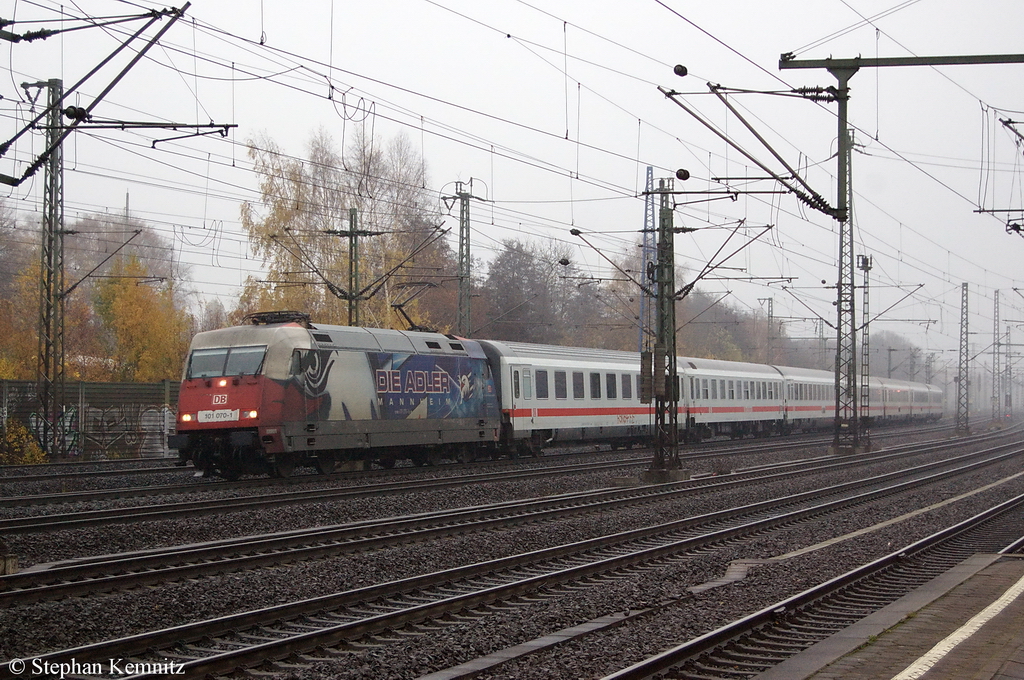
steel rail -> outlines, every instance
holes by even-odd
[[[184,663],[184,672],[191,676],[228,672],[265,661],[286,658],[293,654],[435,618],[470,607],[508,599],[558,585],[663,560],[779,526],[787,526],[943,480],[1023,453],[1018,445],[1015,451],[984,461],[841,498],[821,501],[825,493],[832,496],[853,483],[745,506],[747,517],[741,520],[724,511],[703,516],[703,524],[716,521],[725,525],[694,536],[692,532],[692,518],[610,535],[325,596],[40,655],[34,658],[49,662],[134,657],[141,655],[182,655],[180,643],[187,652],[207,655]],[[187,644],[205,638],[214,638],[216,650]],[[895,472],[855,484],[878,483]],[[253,636],[265,640],[269,637],[279,638],[251,645]],[[7,663],[0,665],[0,675],[11,672]],[[781,505],[799,506],[780,514]]]
[[[272,507],[299,503],[340,500],[390,493],[402,493],[412,490],[434,490],[497,481],[510,481],[594,470],[632,467],[648,464],[644,458],[628,459],[605,462],[588,462],[528,469],[512,468],[511,475],[508,470],[451,477],[386,483],[330,489],[297,490],[278,493],[213,500],[208,499],[164,504],[46,514],[0,519],[0,533],[17,534],[41,532],[150,520],[172,519],[177,517],[215,514],[224,512]],[[117,498],[127,497],[127,490],[112,490],[108,492],[84,492],[80,495],[60,494],[53,497],[63,504],[75,500],[95,500],[112,495]],[[32,504],[32,497],[0,497],[0,507],[19,507]],[[960,443],[985,441],[1011,436],[1008,430],[961,439]],[[929,446],[929,442],[921,442],[887,450],[912,450],[905,447]],[[195,487],[184,486],[180,491],[187,491]],[[225,488],[218,484],[215,489]]]
[[[558,518],[640,504],[647,504],[698,490],[725,489],[750,483],[784,480],[796,476],[867,465],[908,455],[906,451],[844,457],[841,461],[804,466],[794,472],[792,463],[783,464],[769,475],[762,469],[742,474],[654,486],[578,492],[553,497],[516,501],[412,515],[206,542],[202,544],[169,547],[117,555],[75,559],[49,567],[0,577],[0,607],[74,595],[83,595],[184,578],[380,548],[403,543]],[[928,463],[878,477],[848,483],[852,485],[870,484],[964,463],[993,454],[991,450]]]
[[[976,532],[987,523],[1004,516],[1013,516],[1014,536],[1019,536],[1020,513],[1024,508],[1024,494],[990,508],[968,519],[942,530],[882,557],[740,619],[624,669],[606,676],[601,680],[644,680],[655,677],[662,677],[685,662],[757,631],[767,636],[773,627],[782,627],[787,619],[794,619],[803,610],[856,585],[869,584],[872,579],[880,579],[888,572],[896,567],[910,567],[914,558],[921,557],[970,532]],[[921,568],[927,572],[925,576],[919,576],[917,580],[926,581],[939,569],[953,567],[957,561],[948,558],[943,565],[930,564]],[[830,635],[833,630],[814,639],[808,634],[807,646]],[[877,609],[873,609],[857,618],[863,618]],[[895,601],[899,596],[892,595],[888,601]],[[978,552],[973,547],[967,552]],[[756,673],[750,668],[749,676]]]
[[[0,497],[0,508],[73,502],[85,502],[118,498],[139,497],[252,488],[270,486],[285,486],[340,479],[359,479],[369,476],[381,476],[389,479],[425,471],[423,467],[403,467],[387,470],[340,471],[330,475],[310,474],[281,478],[263,477],[234,482],[220,481],[204,484],[151,485],[110,489],[72,491],[57,493]],[[0,486],[28,482],[53,482],[94,477],[108,477],[142,473],[194,472],[193,468],[169,466],[164,468],[87,472],[68,475],[47,474],[34,476],[18,476],[0,477]],[[751,455],[795,448],[791,441],[737,445],[733,442],[718,442],[729,446],[692,452],[685,457],[688,462],[728,455]],[[523,470],[523,459],[513,460],[494,460],[445,465],[438,469],[446,471],[472,470],[484,465],[496,465],[508,470]],[[555,465],[567,465],[580,467],[625,464],[634,459],[641,465],[650,462],[643,458],[648,452],[642,449],[635,451],[634,458],[608,461],[585,461],[581,463],[559,462]],[[547,463],[557,459],[589,456],[593,453],[552,454],[527,461]],[[824,439],[814,439],[800,444],[827,443]]]

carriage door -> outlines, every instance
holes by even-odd
[[[533,398],[533,376],[531,367],[522,365],[512,365],[510,369],[511,373],[511,398],[510,419],[513,424],[513,429],[529,429],[532,402]],[[516,419],[525,419],[518,424]]]

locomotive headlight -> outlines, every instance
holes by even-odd
[[[228,383],[227,379],[221,378],[223,379],[218,380],[218,383],[217,383],[219,387],[225,387]]]
[[[247,418],[254,419],[258,417],[258,410],[248,410],[242,412],[242,417]]]
[[[183,422],[190,422],[194,419],[193,418],[192,414],[186,413],[181,415],[180,420]]]

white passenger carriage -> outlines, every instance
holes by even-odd
[[[735,438],[750,435],[761,436],[776,432],[783,432],[785,428],[785,414],[783,398],[783,377],[779,369],[768,365],[695,358],[678,358],[677,366],[683,382],[681,406],[686,416],[687,439],[698,440],[709,436],[728,435]]]
[[[786,419],[790,430],[812,430],[831,426],[834,421],[835,411],[835,373],[819,370],[789,367],[779,367],[785,382],[785,401]]]
[[[627,446],[651,435],[651,406],[639,402],[639,355],[631,352],[536,345],[514,342],[479,341],[495,369],[507,434],[520,443],[522,449],[535,451],[545,444],[559,442],[601,442]]]
[[[894,422],[912,420],[938,420],[942,416],[944,408],[944,399],[942,390],[934,385],[884,378],[872,379],[872,389],[868,411],[876,422]]]

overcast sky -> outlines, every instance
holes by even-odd
[[[705,229],[676,239],[678,262],[692,273],[708,262],[740,219],[745,222],[725,252],[772,224],[770,232],[727,263],[721,278],[702,285],[741,308],[754,309],[767,297],[793,337],[812,335],[811,313],[834,320],[834,290],[837,248],[836,223],[777,190],[762,171],[659,92],[657,86],[679,90],[684,102],[774,171],[783,169],[708,90],[708,82],[742,90],[777,91],[836,84],[826,70],[778,70],[779,55],[792,51],[798,59],[1023,53],[1024,4],[1016,0],[816,0],[685,2],[678,1],[438,0],[196,2],[92,113],[108,119],[238,124],[226,139],[218,135],[151,145],[175,132],[106,130],[75,133],[65,147],[66,219],[87,213],[129,210],[172,240],[205,296],[218,296],[230,308],[245,277],[259,272],[239,228],[239,204],[258,196],[243,144],[261,133],[300,157],[312,133],[323,127],[340,147],[363,119],[382,141],[403,133],[426,160],[429,190],[441,197],[472,177],[474,193],[489,200],[473,205],[473,254],[487,261],[504,238],[557,239],[572,245],[576,263],[597,279],[616,275],[601,257],[568,231],[575,227],[612,258],[632,251],[644,220],[643,186],[648,165],[657,179],[688,168],[692,179],[675,187],[693,192],[739,190],[736,199],[697,193],[677,196],[676,224]],[[980,351],[992,342],[994,291],[1001,291],[1001,321],[1015,327],[1013,342],[1024,342],[1015,320],[1024,323],[1023,238],[1004,229],[1020,212],[979,213],[1023,207],[1019,139],[1000,119],[1024,120],[1024,64],[863,69],[851,79],[850,118],[858,146],[853,163],[856,253],[874,256],[871,309],[880,312],[921,286],[873,325],[874,330],[894,330],[954,365],[959,336],[960,284],[970,283],[972,341]],[[752,93],[729,95],[729,101],[816,191],[835,205],[836,104]],[[21,83],[61,77],[69,87],[110,53],[137,22],[5,46],[10,78],[0,79],[5,140],[16,134],[32,109]],[[9,29],[19,34],[59,17],[108,17],[165,7],[148,2],[3,0],[1,17],[19,21]],[[23,137],[0,161],[0,173],[19,176],[42,146],[36,133]],[[27,213],[39,210],[42,174],[8,192],[8,203]],[[88,105],[116,73],[109,67],[87,82],[72,103]],[[677,62],[690,70],[684,79],[672,74]]]

